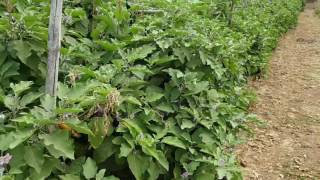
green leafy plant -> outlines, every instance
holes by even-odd
[[[32,84],[34,84],[30,81],[23,81],[18,84],[12,84],[11,82],[10,86],[12,90],[13,94],[9,94],[5,96],[6,95],[1,95],[1,99],[2,99],[4,105],[10,112],[9,111],[10,116],[14,118],[18,113],[19,112],[27,108],[27,105],[31,104],[41,96],[42,96],[42,93],[37,92],[33,92],[25,93],[26,91],[30,89]]]
[[[30,1],[17,1],[5,0],[0,4],[0,8],[6,10],[1,12],[0,25],[0,52],[2,55],[0,61],[1,66],[0,71],[0,78],[2,85],[7,86],[9,81],[26,80],[44,79],[46,71],[46,54],[47,44],[46,46],[47,36],[48,16],[49,12],[48,3],[39,1],[38,3]],[[19,78],[16,78],[18,71],[20,74]],[[24,76],[21,76],[21,72],[23,72]]]

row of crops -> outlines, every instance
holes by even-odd
[[[210,180],[217,179],[242,179],[237,160],[233,153],[233,146],[238,143],[237,132],[246,128],[244,123],[251,118],[246,109],[255,96],[245,87],[247,76],[263,73],[270,55],[281,35],[296,24],[298,14],[303,6],[302,0],[108,0],[64,0],[63,31],[59,80],[57,109],[53,97],[44,94],[47,55],[48,19],[50,8],[48,0],[1,0],[0,5],[0,125],[0,175],[3,179],[30,180],[53,179],[69,180],[92,179],[100,180],[135,179],[139,180],[180,179]]]

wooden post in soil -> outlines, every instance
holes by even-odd
[[[231,0],[231,3],[229,13],[228,22],[229,26],[232,26],[233,16],[235,5],[236,1],[235,3],[235,0]]]
[[[49,27],[48,51],[47,73],[46,82],[46,94],[48,94],[53,97],[54,97],[56,103],[57,89],[58,80],[59,64],[60,53],[61,41],[61,28],[62,12],[63,0],[51,0],[50,12]],[[55,102],[53,108],[55,108],[56,104]]]

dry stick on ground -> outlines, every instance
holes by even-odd
[[[63,0],[51,0],[49,27],[48,53],[47,77],[46,80],[46,94],[48,94],[56,99],[57,89],[58,78],[59,64],[60,53],[61,39],[61,26],[62,12]]]

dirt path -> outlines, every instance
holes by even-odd
[[[320,180],[320,18],[315,15],[313,5],[308,4],[305,10],[299,17],[299,23],[296,29],[292,30],[283,37],[270,63],[270,70],[268,78],[253,82],[251,86],[256,89],[258,97],[258,103],[251,109],[262,119],[267,121],[267,125],[262,127],[255,127],[255,136],[246,144],[238,149],[239,157],[244,167],[246,180],[254,179],[259,180],[274,180],[281,179],[290,180],[301,179]]]

